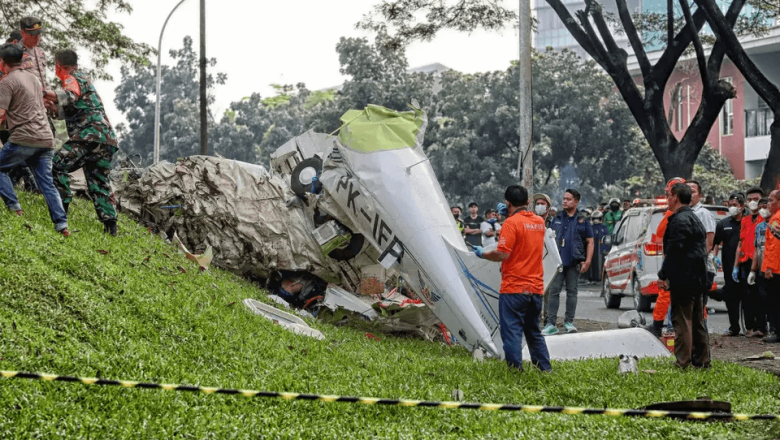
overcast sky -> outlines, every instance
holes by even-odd
[[[373,42],[373,34],[356,30],[355,25],[377,0],[291,0],[274,2],[243,0],[206,0],[207,32],[207,58],[217,58],[216,71],[228,74],[227,84],[216,88],[216,103],[212,111],[215,116],[221,115],[230,103],[257,91],[265,97],[274,94],[268,84],[292,84],[303,82],[311,91],[341,84],[345,78],[339,72],[338,58],[335,47],[340,37],[366,37]],[[471,35],[447,31],[429,43],[415,43],[406,51],[410,68],[438,62],[459,71],[471,73],[507,69],[511,60],[518,58],[518,44],[515,30],[510,25],[502,32],[476,32]],[[109,18],[124,25],[126,34],[137,42],[144,42],[156,48],[161,28],[167,15],[179,0],[130,0],[135,12],[131,14],[114,14]],[[188,35],[193,37],[195,49],[199,48],[199,0],[185,0],[169,20],[162,43],[163,64],[171,64],[168,50],[181,47],[183,38]],[[119,62],[112,62],[109,69],[114,78],[113,82],[100,82],[96,84],[106,106],[110,120],[116,124],[124,119],[113,103],[114,89],[120,80]]]

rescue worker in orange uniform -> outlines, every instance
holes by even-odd
[[[653,312],[653,323],[647,326],[646,330],[650,331],[653,335],[659,338],[662,336],[662,332],[664,321],[670,306],[670,294],[668,290],[659,287],[659,291]],[[659,224],[655,233],[652,238],[653,242],[658,243],[662,243],[664,234],[667,226],[668,218],[675,213],[671,210],[667,210]],[[684,178],[673,178],[667,182],[665,192],[667,199],[670,197],[672,186],[677,183],[685,183]]]
[[[780,190],[773,190],[770,194],[768,200],[768,206],[771,216],[767,221],[766,238],[762,268],[764,272],[767,283],[767,303],[769,311],[770,319],[774,324],[775,329],[780,321]],[[772,339],[764,338],[765,342],[778,342],[778,338],[775,334]]]
[[[759,202],[763,195],[761,188],[753,187],[746,192],[747,205],[749,213],[741,219],[740,238],[735,257],[736,261],[733,271],[732,276],[739,284],[742,300],[742,306],[746,331],[745,336],[750,337],[764,337],[767,331],[763,311],[759,309],[760,304],[758,288],[745,283],[751,270],[755,249],[755,234],[756,226],[765,220],[759,214]]]
[[[474,247],[475,256],[494,262],[501,262],[502,279],[499,298],[500,329],[506,360],[510,368],[516,368],[522,371],[522,340],[525,336],[532,364],[543,371],[552,371],[548,349],[539,325],[544,293],[543,268],[544,241],[546,229],[544,219],[528,210],[529,198],[527,190],[518,184],[507,187],[505,197],[508,208],[508,217],[504,224],[500,235],[497,250],[485,251],[480,247]]]

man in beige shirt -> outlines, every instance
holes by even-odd
[[[7,208],[22,216],[22,210],[12,184],[6,172],[21,164],[25,164],[33,170],[35,180],[46,201],[55,230],[66,236],[69,236],[67,218],[60,196],[54,185],[52,171],[52,160],[54,153],[54,137],[49,127],[43,100],[43,92],[40,81],[29,71],[21,68],[24,51],[16,44],[4,44],[0,49],[0,67],[6,75],[0,82],[0,121],[5,120],[11,134],[9,140],[0,151],[0,194]]]

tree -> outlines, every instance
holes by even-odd
[[[666,48],[654,66],[648,59],[642,38],[635,24],[625,0],[616,0],[620,26],[628,38],[640,66],[642,77],[642,89],[636,84],[627,66],[628,53],[617,46],[601,5],[594,0],[585,0],[586,8],[576,12],[577,20],[570,14],[562,0],[547,0],[575,40],[610,76],[634,117],[648,142],[666,177],[689,177],[693,171],[693,165],[725,101],[735,96],[735,89],[728,82],[719,80],[719,73],[725,52],[725,44],[719,40],[714,46],[709,57],[706,57],[698,34],[705,22],[704,13],[699,10],[692,14],[686,0],[680,2],[685,21],[675,21],[673,1],[668,0],[669,7],[666,28]],[[439,29],[475,26],[495,28],[496,20],[511,17],[491,0],[458,0],[453,3],[440,0],[383,0],[359,26],[385,30],[389,25],[399,30],[393,41],[398,45],[417,39],[429,39]],[[681,141],[674,136],[664,111],[664,91],[679,58],[692,42],[694,46],[703,85],[702,98],[696,114]],[[726,24],[733,28],[745,0],[734,0],[726,15]],[[417,18],[424,15],[426,23],[418,23]],[[405,29],[417,29],[417,32],[404,32]]]
[[[177,61],[174,67],[162,66],[161,72],[160,137],[160,159],[174,161],[179,157],[195,154],[199,151],[199,88],[198,84],[199,72],[199,57],[193,49],[191,37],[185,37],[182,49],[169,51],[171,56]],[[126,116],[129,125],[120,124],[116,129],[121,136],[120,150],[128,156],[137,154],[141,156],[146,164],[151,162],[153,153],[156,88],[156,68],[149,65],[137,64],[131,67],[122,67],[121,72],[122,80],[116,90],[115,104]],[[206,87],[212,88],[217,84],[224,84],[227,76],[221,72],[215,75],[209,74]],[[210,66],[214,66],[217,60],[212,58],[209,62]],[[214,96],[210,95],[208,101],[210,105],[214,102]]]
[[[562,192],[561,169],[566,167],[579,175],[577,185],[595,199],[601,187],[629,176],[625,166],[632,154],[630,148],[637,142],[638,134],[634,121],[620,98],[613,95],[610,79],[603,74],[593,62],[583,62],[571,51],[556,52],[549,49],[546,53],[533,53],[532,64],[534,112],[533,125],[535,148],[535,187],[552,194]],[[458,203],[477,201],[482,204],[499,200],[505,187],[516,182],[515,159],[520,152],[518,133],[518,83],[517,64],[504,71],[467,75],[456,72],[446,72],[442,78],[441,89],[436,98],[436,110],[440,117],[429,130],[428,138],[431,161],[447,197]]]
[[[747,54],[738,39],[737,34],[729,25],[728,18],[724,16],[719,7],[713,0],[699,0],[698,2],[719,42],[723,42],[727,55],[737,67],[751,86],[771,109],[774,115],[774,122],[770,127],[771,141],[769,153],[760,184],[765,191],[778,188],[780,181],[780,89],[765,76]],[[751,16],[757,24],[756,27],[759,32],[766,27],[766,20],[777,18],[780,5],[777,1],[771,1],[752,2],[751,6],[755,8],[755,12]],[[734,3],[743,3],[747,0],[734,0]]]
[[[602,193],[603,199],[612,197],[649,198],[663,195],[666,181],[648,145],[643,142],[638,146],[632,158],[631,168],[633,175],[605,189]],[[734,178],[732,169],[727,159],[707,143],[696,161],[694,167],[693,178],[701,183],[704,196],[712,196],[717,204],[726,199],[732,193],[745,190],[752,186],[758,186],[760,178],[747,181],[741,181]]]
[[[154,50],[144,43],[137,43],[123,34],[121,25],[107,20],[107,12],[113,11],[131,14],[132,8],[126,0],[102,0],[95,2],[85,2],[81,0],[15,0],[4,1],[0,7],[0,32],[5,40],[13,29],[19,29],[19,22],[21,18],[32,15],[42,19],[46,31],[41,41],[41,47],[50,55],[59,49],[70,48],[83,48],[89,51],[94,69],[90,74],[95,78],[111,80],[111,76],[104,70],[111,58],[135,64],[148,64],[147,58]]]

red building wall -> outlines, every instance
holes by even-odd
[[[707,140],[712,148],[721,152],[730,162],[734,175],[738,179],[744,179],[745,175],[744,136],[745,131],[744,102],[744,78],[738,70],[729,60],[725,58],[721,71],[721,78],[730,78],[737,91],[737,96],[732,100],[733,106],[733,130],[731,135],[721,135],[719,120],[715,122],[708,136]],[[665,114],[669,115],[669,107],[672,100],[672,95],[677,83],[682,82],[682,126],[678,127],[676,123],[676,115],[671,125],[674,135],[680,141],[688,127],[688,123],[695,115],[701,102],[702,82],[695,64],[689,64],[683,69],[677,69],[672,75],[667,83],[664,98]],[[641,85],[641,76],[636,76],[635,81]]]

